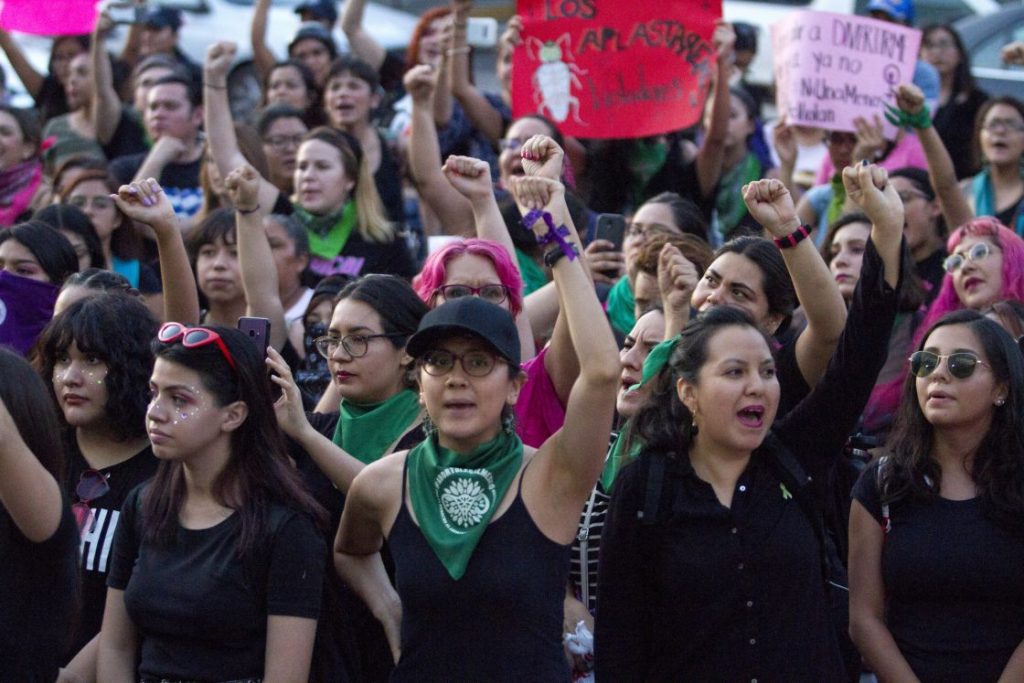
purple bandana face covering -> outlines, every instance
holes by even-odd
[[[8,346],[23,356],[29,351],[42,330],[52,317],[54,307],[59,291],[58,286],[11,274],[6,271],[0,271],[0,345]]]

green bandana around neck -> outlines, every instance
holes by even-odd
[[[312,255],[329,260],[334,259],[342,252],[357,222],[358,218],[355,201],[350,198],[339,210],[322,216],[313,215],[298,205],[293,205],[294,214],[301,224],[306,228],[309,240],[309,248]]]
[[[523,296],[524,297],[546,285],[548,280],[544,270],[529,256],[516,247],[515,254],[522,278],[524,287]]]
[[[464,454],[440,447],[436,432],[408,452],[408,476],[410,501],[421,531],[452,579],[457,581],[463,576],[473,553],[495,512],[520,469],[523,456],[523,444],[517,436],[501,430],[496,438]]]
[[[628,389],[633,392],[638,389],[660,373],[663,368],[667,365],[676,344],[681,338],[681,333],[674,336],[661,342],[652,349],[645,360],[643,365],[641,381]]]
[[[635,299],[627,276],[623,276],[609,289],[606,301],[606,313],[613,328],[624,335],[629,333],[636,324],[635,315]]]
[[[371,464],[387,454],[388,448],[394,443],[415,423],[421,411],[417,394],[410,389],[403,389],[385,401],[377,404],[361,405],[348,401],[342,400],[340,406],[340,416],[332,440],[338,446],[365,464]]]
[[[620,471],[637,457],[642,449],[642,441],[638,438],[634,438],[627,452],[626,447],[626,429],[623,429],[617,436],[606,459],[604,468],[600,480],[601,487],[606,494],[611,494],[615,478]]]

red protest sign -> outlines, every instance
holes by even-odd
[[[12,31],[38,35],[70,35],[91,33],[95,24],[97,0],[61,0],[57,2],[49,2],[42,0],[0,0],[0,27]]]
[[[523,19],[522,42],[513,55],[512,100],[515,117],[537,112],[555,121],[564,134],[585,138],[624,138],[654,135],[690,126],[699,120],[713,69],[714,51],[710,42],[715,20],[721,17],[721,0],[518,0],[518,13]]]

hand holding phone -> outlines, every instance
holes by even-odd
[[[270,319],[259,317],[239,317],[237,327],[241,332],[245,333],[256,346],[262,359],[267,356],[267,349],[269,345],[270,325]]]

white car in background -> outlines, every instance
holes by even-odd
[[[179,42],[182,50],[198,63],[202,63],[208,46],[215,41],[230,40],[239,44],[238,56],[228,81],[233,113],[240,118],[245,118],[259,105],[260,85],[253,69],[250,36],[250,29],[255,0],[169,0],[158,4],[183,10],[183,20]],[[405,51],[418,18],[406,12],[370,2],[365,9],[364,24],[369,33],[388,51]],[[265,42],[279,59],[287,58],[287,47],[302,22],[293,10],[302,0],[272,0]],[[46,74],[52,38],[20,34],[14,34],[22,50],[37,69]],[[33,101],[4,57],[2,62],[12,103],[21,106],[32,106]],[[116,53],[125,40],[126,27],[118,27],[108,42],[110,49]],[[346,51],[348,43],[337,25],[333,32],[340,52]]]
[[[774,80],[771,53],[771,26],[780,21],[793,11],[813,10],[849,14],[863,14],[869,0],[723,0],[723,17],[729,21],[742,21],[758,27],[758,52],[747,77],[751,82],[763,85],[771,85]],[[916,26],[921,27],[931,23],[950,23],[962,17],[978,14],[984,15],[998,10],[1009,0],[915,0]]]

